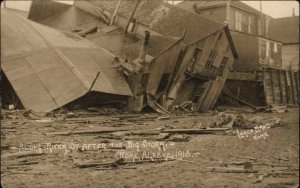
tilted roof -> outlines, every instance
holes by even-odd
[[[178,7],[188,10],[192,8],[193,8],[194,4],[198,9],[204,9],[211,8],[215,7],[226,6],[227,1],[191,1],[187,0],[175,5]],[[234,0],[235,1],[230,1],[230,5],[235,7],[257,15],[260,15],[261,13],[260,11],[240,1]]]
[[[164,35],[167,35],[175,37],[182,37],[184,32],[186,31],[186,35],[185,42],[189,43],[193,43],[217,31],[226,27],[226,25],[224,24],[190,12],[169,4],[160,0],[144,0],[140,2],[134,17],[138,20],[137,21]],[[130,1],[122,0],[118,13],[118,14],[127,18],[129,18],[132,11],[133,11],[136,1]],[[111,12],[113,12],[116,6],[118,1],[88,1],[88,2]],[[76,6],[76,0],[75,3]]]
[[[11,12],[5,10],[1,10],[1,67],[16,93],[19,97],[24,107],[36,111],[47,112],[60,107],[84,95],[89,91],[93,91],[121,95],[132,95],[126,80],[118,70],[118,66],[113,63],[114,55],[103,49],[94,45],[89,41],[71,33],[58,31],[49,27],[30,21]],[[99,75],[98,79],[95,78]]]

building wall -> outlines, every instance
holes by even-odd
[[[66,10],[72,6],[69,4],[65,4],[53,1],[37,0],[33,0],[33,1],[30,7],[30,12],[28,16],[28,18],[32,20],[37,21],[49,18]]]
[[[259,15],[251,13],[235,7],[231,6],[230,9],[229,26],[230,30],[232,30],[246,33],[254,35],[261,35],[265,37],[269,37],[269,22],[271,18],[271,17],[264,15],[262,17]],[[227,11],[226,6],[221,7],[208,8],[200,10],[199,9],[199,14],[204,16],[224,23],[226,19]],[[240,19],[241,24],[238,24],[238,23]]]
[[[220,22],[221,22],[225,23],[224,22],[226,19],[226,7],[219,7],[215,8],[211,8],[200,10],[198,11],[200,15],[204,16],[208,18],[216,20]]]
[[[259,38],[255,36],[250,35],[232,31],[231,34],[239,57],[238,58],[234,63],[233,68],[234,71],[243,72],[256,71],[261,69],[261,67],[259,64]]]
[[[266,65],[266,66],[270,67],[281,68],[282,64],[282,44],[278,42],[277,42],[262,38],[259,38],[259,55],[260,59],[259,60],[260,64]]]
[[[187,66],[185,71],[190,76],[184,76],[178,89],[176,98],[174,104],[180,104],[186,101],[191,101],[197,104],[198,110],[205,110],[209,109],[213,107],[223,88],[225,82],[227,78],[230,67],[231,68],[233,61],[233,56],[229,46],[227,38],[223,30],[213,35],[208,36],[207,38],[197,43],[190,46],[185,59],[185,63]],[[211,57],[212,51],[215,51],[213,61],[209,64],[209,60]],[[195,50],[200,50],[195,56]],[[224,64],[224,57],[227,58]]]
[[[291,71],[275,69],[271,68],[268,68],[264,70],[264,88],[266,104],[269,105],[275,104],[280,105],[284,105],[289,104],[296,105],[298,104],[299,90],[299,74],[300,73]]]
[[[259,17],[256,15],[242,10],[234,7],[231,7],[230,14],[230,22],[229,27],[231,30],[235,30],[238,31],[255,35],[258,35],[259,25]],[[240,22],[240,24],[237,23]]]
[[[299,71],[299,44],[286,44],[288,45],[283,45],[282,52],[282,68],[285,69],[289,69],[291,65],[291,69],[295,71]]]

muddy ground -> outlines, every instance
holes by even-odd
[[[299,108],[289,108],[288,112],[276,113],[254,112],[249,109],[222,108],[227,113],[235,116],[240,115],[245,119],[254,119],[258,126],[265,125],[264,130],[238,129],[234,128],[228,131],[220,131],[213,134],[162,134],[162,129],[172,129],[203,128],[208,126],[215,121],[219,112],[213,111],[205,113],[174,113],[167,115],[159,115],[154,113],[138,114],[129,114],[110,109],[93,109],[68,112],[59,112],[52,114],[35,114],[25,111],[13,111],[1,110],[1,183],[3,187],[13,188],[18,187],[124,187],[194,187],[297,187],[299,183]],[[215,172],[211,167],[250,169],[250,173],[229,173]],[[240,135],[247,130],[249,131],[248,137]],[[244,167],[245,162],[250,162],[250,168]]]

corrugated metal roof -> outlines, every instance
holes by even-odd
[[[105,50],[94,45],[87,40],[79,37],[70,33],[63,33],[53,29],[30,21],[8,11],[1,10],[1,47],[2,69],[16,92],[25,108],[37,111],[43,111],[47,112],[62,106],[82,96],[88,92],[99,71],[100,75],[92,89],[94,91],[122,95],[132,95],[126,80],[121,73],[117,70],[117,66],[113,62],[114,56]]]

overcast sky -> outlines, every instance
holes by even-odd
[[[262,11],[266,14],[271,16],[274,18],[285,17],[292,16],[293,9],[293,7],[295,11],[295,15],[299,15],[299,3],[296,1],[262,1]],[[259,10],[260,8],[260,2],[258,1],[241,1]]]
[[[294,8],[296,16],[297,15],[299,15],[299,3],[296,1],[262,1],[262,8],[263,12],[275,18],[291,16],[293,8]],[[24,10],[29,10],[30,6],[30,1],[18,1],[8,0],[7,5],[7,7],[12,8],[14,8]],[[242,1],[245,3],[259,10],[260,5],[260,1]],[[66,0],[65,2],[71,2],[67,0]]]

